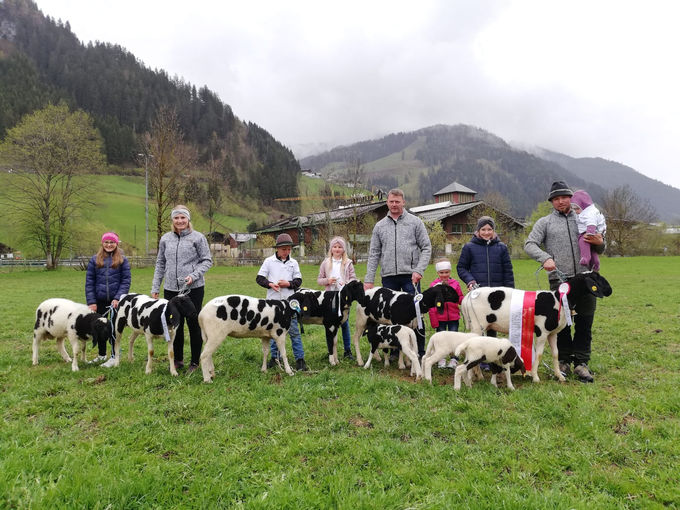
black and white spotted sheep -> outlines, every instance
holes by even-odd
[[[46,339],[56,339],[57,350],[65,362],[72,362],[72,371],[79,371],[77,358],[81,353],[82,361],[86,360],[86,352],[87,341],[91,340],[95,347],[101,340],[107,341],[110,333],[110,323],[105,317],[91,310],[87,305],[60,298],[52,298],[44,301],[37,307],[33,336],[32,361],[34,366],[38,364],[38,358],[40,342]],[[64,338],[68,338],[72,346],[73,358],[69,356],[64,347]]]
[[[134,356],[133,348],[135,339],[141,334],[145,336],[147,344],[147,360],[145,373],[150,374],[152,370],[153,346],[153,337],[161,337],[167,342],[170,372],[174,376],[178,375],[174,363],[174,357],[173,342],[181,317],[195,317],[197,313],[195,306],[187,295],[178,295],[169,300],[163,299],[155,299],[147,295],[131,293],[122,296],[119,302],[118,311],[115,322],[115,366],[119,366],[121,355],[121,338],[125,327],[130,327],[132,331],[129,342],[128,360],[133,362]],[[166,326],[164,330],[163,318]]]
[[[422,378],[422,371],[416,350],[417,348],[417,340],[414,330],[404,325],[389,325],[379,324],[369,319],[365,333],[371,346],[367,361],[363,368],[368,369],[376,351],[381,348],[384,349],[396,349],[401,351],[411,362],[411,375],[415,375],[417,380]],[[401,355],[399,361],[399,369],[405,368]],[[385,355],[385,366],[389,366],[389,357]]]
[[[487,328],[509,335],[512,292],[526,292],[506,287],[481,287],[467,294],[460,306],[468,331],[481,335]],[[533,382],[539,382],[538,369],[547,339],[551,349],[554,375],[562,382],[566,380],[559,369],[557,335],[567,324],[567,313],[571,313],[561,307],[559,291],[536,291],[535,305],[534,344],[536,352],[536,360],[532,365],[531,374]],[[596,272],[586,272],[575,275],[568,280],[570,287],[567,297],[571,309],[574,300],[589,293],[599,297],[610,296],[613,290],[605,278]]]
[[[514,391],[511,379],[511,372],[520,371],[523,375],[526,371],[523,361],[512,344],[507,338],[483,336],[476,336],[466,340],[455,349],[454,355],[464,360],[456,367],[454,379],[454,388],[457,392],[461,386],[461,379],[464,375],[467,386],[471,388],[471,371],[481,363],[488,363],[492,373],[491,384],[498,388],[496,378],[498,373],[505,372],[507,388]]]
[[[362,282],[356,280],[348,282],[340,291],[324,291],[308,289],[300,289],[289,297],[289,301],[293,299],[298,300],[301,310],[301,323],[306,324],[319,324],[325,326],[326,339],[328,351],[329,363],[333,366],[338,365],[337,346],[337,337],[341,324],[347,320],[352,302],[360,300],[364,295],[364,290]]]
[[[300,309],[297,301],[261,299],[243,295],[226,295],[212,299],[199,312],[198,321],[201,328],[204,346],[200,360],[204,381],[211,382],[215,374],[212,356],[228,335],[234,338],[260,338],[262,343],[263,361],[261,369],[264,373],[268,370],[266,363],[270,339],[273,338],[276,343],[287,374],[294,375],[287,360],[285,338],[293,318],[299,316]]]
[[[425,339],[423,330],[417,329],[417,320],[416,305],[420,310],[421,316],[425,315],[431,307],[436,307],[442,311],[445,302],[458,303],[459,297],[455,289],[445,284],[438,284],[429,288],[422,293],[422,298],[418,303],[414,303],[414,296],[406,292],[390,290],[384,287],[376,287],[365,291],[365,296],[357,301],[355,329],[353,340],[355,347],[358,366],[364,365],[359,348],[359,340],[367,326],[367,321],[370,319],[381,324],[392,324],[407,325],[415,330],[419,357],[425,354]]]

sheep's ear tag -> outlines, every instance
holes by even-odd
[[[172,319],[173,317],[172,313],[171,315],[170,313],[169,318]]]
[[[558,292],[562,295],[567,294],[570,292],[570,287],[569,283],[565,282],[563,283],[561,283],[558,288]]]
[[[304,309],[302,310],[307,311],[308,309],[308,307],[306,306],[302,308]]]
[[[414,303],[417,303],[421,301],[423,297],[424,296],[420,293],[414,296]]]
[[[591,289],[593,292],[597,292],[598,288],[596,285],[593,285],[591,288]]]

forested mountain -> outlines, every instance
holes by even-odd
[[[366,182],[386,189],[397,186],[405,190],[410,206],[432,202],[433,193],[455,181],[476,191],[479,198],[498,192],[510,202],[510,213],[518,217],[528,216],[538,203],[546,199],[547,191],[554,180],[566,180],[571,187],[587,189],[595,201],[601,200],[606,189],[628,183],[641,198],[649,199],[664,220],[671,221],[680,217],[680,191],[648,178],[625,166],[597,159],[576,160],[556,153],[547,154],[543,157],[513,147],[500,138],[482,129],[464,125],[449,126],[438,125],[407,133],[392,134],[379,140],[361,142],[302,159],[300,165],[332,178],[341,179],[351,158],[360,159],[364,168]]]
[[[0,0],[0,138],[24,115],[51,102],[64,100],[73,108],[80,108],[92,115],[104,139],[108,162],[112,164],[130,164],[138,150],[138,135],[148,131],[159,107],[167,104],[176,111],[184,139],[198,148],[200,161],[206,161],[218,153],[222,155],[220,162],[224,178],[242,193],[260,197],[265,204],[271,204],[275,197],[297,195],[296,179],[299,172],[299,164],[291,151],[273,138],[265,129],[238,119],[227,104],[206,87],[199,88],[178,78],[170,78],[164,70],[150,70],[133,55],[120,46],[107,43],[82,44],[71,30],[68,22],[63,23],[44,16],[32,0]]]

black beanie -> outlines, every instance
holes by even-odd
[[[478,219],[476,230],[477,231],[478,231],[483,227],[486,225],[490,225],[492,229],[496,230],[495,229],[495,223],[493,219],[491,217],[487,216],[483,216]]]
[[[552,184],[549,195],[547,200],[550,201],[559,196],[569,196],[569,197],[573,196],[573,192],[567,185],[564,181],[556,181]]]

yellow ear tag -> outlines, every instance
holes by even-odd
[[[169,317],[171,320],[173,316],[171,315],[173,314],[169,315]]]
[[[441,302],[437,302],[437,307],[441,307],[442,306]]]
[[[591,287],[592,291],[597,291],[597,286],[594,285]]]
[[[306,307],[303,307],[303,310],[306,311],[308,310],[308,307],[304,306]]]

